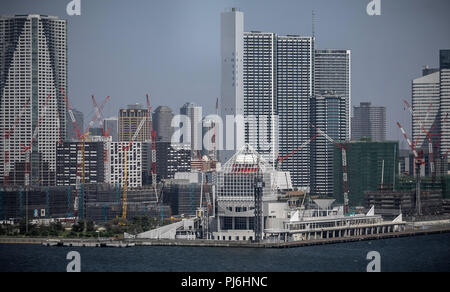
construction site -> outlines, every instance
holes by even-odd
[[[102,110],[110,98],[106,97],[99,108],[94,96],[91,97],[95,114],[85,129],[79,129],[75,116],[63,89],[61,89],[69,117],[77,138],[70,141],[59,141],[57,148],[57,172],[52,186],[42,186],[51,174],[46,173],[37,153],[33,152],[40,124],[46,111],[39,118],[30,145],[24,148],[25,162],[16,164],[13,172],[7,174],[3,181],[12,183],[0,189],[0,220],[71,218],[74,222],[87,219],[101,224],[116,219],[120,225],[126,225],[127,220],[141,216],[174,220],[173,224],[139,234],[125,234],[126,238],[169,239],[268,242],[286,242],[402,232],[406,224],[402,216],[442,215],[449,211],[449,179],[441,174],[436,166],[441,158],[434,150],[432,134],[424,130],[427,140],[411,142],[402,126],[398,124],[414,156],[414,176],[409,178],[400,175],[399,142],[373,142],[366,140],[351,142],[337,141],[311,123],[312,137],[284,157],[279,156],[273,163],[267,161],[247,143],[222,166],[217,163],[218,155],[213,134],[213,149],[207,159],[191,150],[190,172],[174,172],[171,179],[158,178],[156,156],[156,136],[153,126],[149,94],[146,98],[147,109],[132,108],[120,112],[127,120],[127,141],[114,142],[103,125]],[[333,160],[334,197],[312,196],[310,192],[293,187],[289,172],[282,171],[282,164],[320,136],[334,148]],[[430,179],[423,178],[423,169],[427,163],[432,175]],[[101,131],[93,136],[90,131],[98,121]],[[427,157],[417,145],[423,145],[428,141]]]

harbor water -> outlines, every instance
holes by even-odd
[[[222,248],[196,247],[139,246],[127,248],[92,248],[70,247],[49,247],[37,245],[0,244],[0,272],[65,272],[69,261],[65,258],[70,251],[77,251],[81,255],[81,272],[131,272],[135,271],[142,272],[365,272],[369,262],[366,258],[369,252],[376,251],[381,255],[381,272],[450,272],[450,233],[432,235],[378,240],[284,249]]]

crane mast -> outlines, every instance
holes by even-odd
[[[406,132],[399,122],[397,122],[397,125],[400,129],[404,137],[412,151],[414,155],[415,164],[416,180],[416,206],[417,214],[421,216],[421,185],[420,187],[421,180],[421,176],[420,172],[421,168],[421,165],[425,164],[425,161],[423,161],[423,151],[420,152],[420,155],[417,151],[415,147],[415,144],[412,143],[408,136]]]
[[[146,116],[142,119],[135,133],[127,145],[123,146],[123,156],[124,154],[123,163],[123,183],[122,181],[123,189],[123,194],[122,215],[122,220],[126,220],[127,216],[127,197],[128,191],[127,187],[128,183],[127,175],[128,176],[127,172],[128,164],[128,155],[127,153],[130,149],[144,125],[146,121],[148,121],[150,113],[151,112],[147,112]]]
[[[148,113],[150,124],[151,137],[152,147],[151,155],[152,161],[151,171],[152,177],[152,185],[154,188],[156,199],[158,203],[159,197],[157,191],[157,176],[156,155],[156,144],[157,134],[153,126],[153,121],[151,111],[152,107],[151,109],[149,94],[147,94],[146,97],[147,101]]]
[[[50,95],[49,95],[46,100],[43,112],[41,116],[39,117],[38,122],[34,130],[33,135],[30,141],[29,145],[24,146],[22,153],[25,153],[26,158],[25,161],[25,185],[28,191],[29,188],[31,184],[30,171],[31,167],[30,156],[33,149],[33,143],[36,141],[41,123],[43,119],[47,112],[49,100],[50,100]]]
[[[346,148],[341,144],[332,139],[329,135],[317,127],[311,124],[319,133],[319,134],[324,136],[328,141],[334,144],[339,148],[341,149],[342,153],[342,163],[343,177],[344,209],[344,213],[347,214],[349,213],[349,191],[348,178],[347,159],[347,155]]]

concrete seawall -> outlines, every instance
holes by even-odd
[[[428,228],[412,229],[401,232],[373,235],[368,235],[354,236],[342,238],[332,238],[317,240],[300,241],[296,242],[266,243],[257,244],[259,243],[231,241],[184,240],[150,240],[144,239],[122,240],[114,240],[80,239],[44,238],[1,237],[0,238],[0,244],[23,244],[46,245],[53,246],[57,245],[61,246],[86,247],[119,247],[142,246],[173,246],[196,247],[211,247],[244,248],[289,248],[320,245],[343,243],[349,242],[366,241],[384,239],[416,236],[446,233],[450,233],[450,226],[431,226]]]

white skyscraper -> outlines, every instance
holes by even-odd
[[[54,185],[56,168],[56,147],[58,142],[66,137],[66,108],[61,88],[67,92],[67,56],[66,21],[54,17],[38,15],[19,15],[0,18],[0,129],[10,134],[0,141],[0,182],[23,185],[25,183],[26,155],[22,150],[31,143],[37,124],[41,126],[32,144],[31,159],[31,183],[38,183],[42,185]]]
[[[277,42],[275,33],[247,32],[244,35],[244,100],[245,126],[245,143],[250,144],[267,162],[272,163],[276,160],[279,151],[278,146],[278,130],[276,88],[276,63],[275,50]]]
[[[314,96],[314,38],[306,36],[293,36],[279,36],[277,40],[277,103],[279,126],[279,135],[280,155],[283,157],[290,156],[282,164],[282,170],[291,172],[292,183],[296,187],[309,188],[311,180],[310,147],[304,147],[297,152],[299,146],[310,139],[311,135],[311,100]]]
[[[221,144],[224,150],[219,152],[219,160],[223,162],[227,162],[238,149],[241,143],[244,144],[244,135],[243,122],[240,128],[237,123],[226,125],[226,116],[244,118],[244,86],[243,82],[244,62],[244,14],[234,7],[229,11],[221,13],[221,116],[224,124],[223,135],[218,134],[217,139],[218,148]]]
[[[312,103],[312,110],[314,113],[313,124],[319,128],[335,141],[345,141],[347,137],[348,122],[346,118],[347,110],[347,98],[343,96],[338,95],[334,92],[325,92],[322,94],[317,94]],[[321,195],[333,197],[334,185],[334,175],[333,170],[335,145],[327,140],[323,135],[319,135],[311,144],[311,193],[317,195]]]
[[[347,124],[346,129],[346,135],[344,140],[350,139],[351,127],[351,50],[324,49],[315,51],[315,93],[321,95],[326,91],[329,92],[334,92],[346,100],[346,109],[345,120]]]
[[[312,101],[313,123],[336,141],[345,141],[350,139],[351,123],[350,116],[351,94],[351,54],[350,50],[323,49],[325,50],[315,50],[315,66],[314,70],[315,92],[315,97]],[[311,192],[318,195],[333,196],[333,177],[334,145],[321,136],[311,143]],[[380,127],[380,130],[385,132],[385,125],[384,128]],[[315,134],[315,130],[311,133]]]
[[[297,187],[308,188],[310,184],[310,150],[308,146],[296,152],[299,146],[310,139],[311,105],[311,99],[314,95],[314,38],[294,35],[284,36],[279,36],[273,33],[253,32],[243,32],[243,14],[235,9],[222,15],[222,115],[245,115],[245,128],[237,132],[245,138],[245,142],[249,144],[268,162],[273,162],[279,156],[286,157],[280,168],[291,173],[293,185]],[[228,160],[235,151],[227,151],[228,155],[220,157],[222,161]]]
[[[412,107],[417,119],[412,119],[412,140],[421,142],[416,146],[424,149],[428,149],[428,139],[425,132],[423,131],[422,126],[429,132],[433,128],[432,133],[439,134],[440,130],[440,117],[439,113],[440,109],[440,83],[439,79],[440,75],[439,70],[437,70],[429,75],[425,70],[423,76],[412,81]],[[437,146],[438,139],[438,135],[433,135],[433,144]]]
[[[444,158],[442,171],[450,174],[450,117],[446,116],[450,114],[450,50],[441,50],[440,53],[440,107],[441,129],[441,138],[440,149],[441,155],[447,155]]]
[[[202,126],[203,114],[202,107],[196,105],[192,103],[186,103],[180,110],[180,114],[188,117],[190,121],[190,126],[189,137],[183,137],[182,143],[187,143],[191,145],[192,154],[196,156],[197,154],[197,150],[203,150],[203,144],[202,146],[203,136],[203,124]]]

